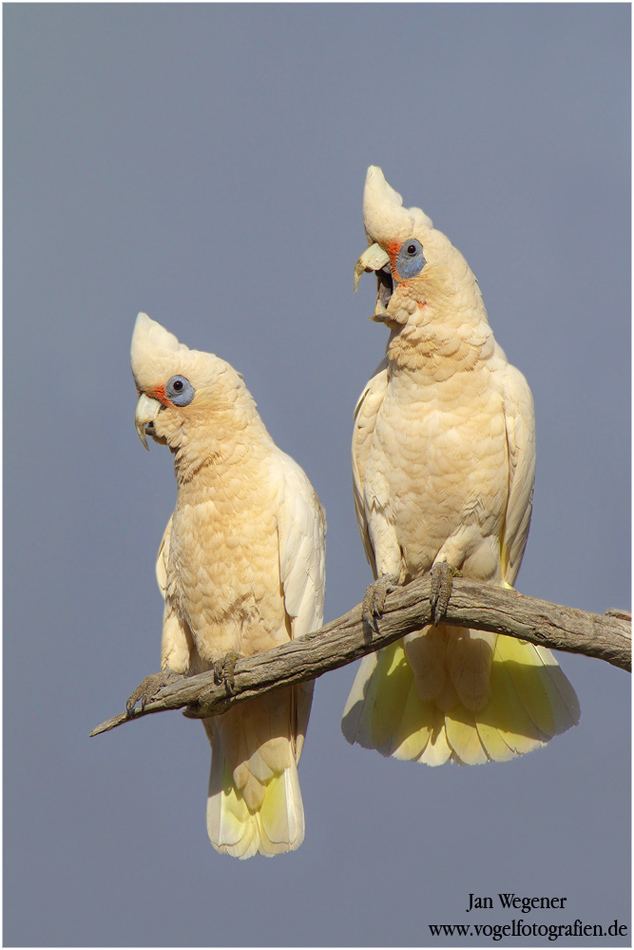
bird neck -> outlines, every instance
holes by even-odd
[[[488,360],[494,351],[495,343],[483,304],[477,307],[436,307],[427,302],[404,326],[393,329],[388,341],[386,355],[392,372],[404,371],[419,374],[438,381],[448,378],[458,372],[471,371]]]
[[[176,477],[179,488],[203,480],[212,480],[223,477],[231,470],[270,446],[272,440],[257,411],[254,401],[249,395],[248,401],[240,399],[234,403],[226,403],[209,407],[204,418],[181,435],[177,444],[170,446],[173,455]]]

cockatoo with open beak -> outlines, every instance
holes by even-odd
[[[579,721],[576,694],[549,651],[509,637],[449,626],[443,622],[454,574],[505,587],[513,586],[522,559],[531,515],[535,462],[534,416],[531,392],[522,374],[510,364],[494,338],[476,279],[462,255],[419,208],[403,208],[402,198],[388,183],[379,167],[368,168],[364,194],[364,222],[369,246],[355,266],[355,286],[364,270],[375,272],[379,283],[373,320],[385,323],[390,331],[385,359],[361,395],[355,411],[352,451],[356,514],[366,554],[377,581],[369,588],[363,605],[368,623],[377,623],[389,588],[430,573],[435,623],[362,660],[344,712],[343,731],[348,740],[398,758],[439,765],[449,761],[470,764],[507,760],[540,746]]]
[[[190,349],[158,323],[141,313],[136,320],[131,347],[132,369],[139,396],[135,423],[144,445],[148,435],[171,449],[178,488],[176,505],[158,551],[157,576],[164,600],[161,666],[167,681],[170,673],[191,674],[219,667],[228,675],[237,655],[247,656],[267,650],[320,627],[323,613],[325,520],[319,500],[303,470],[274,444],[239,373],[215,355]],[[297,769],[309,717],[313,683],[274,691],[230,708],[224,715],[202,720],[212,748],[206,828],[215,849],[243,859],[256,854],[272,855],[296,849],[304,838],[304,816]],[[136,692],[130,701],[147,698]]]

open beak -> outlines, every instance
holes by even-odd
[[[153,424],[161,408],[161,404],[158,400],[150,398],[142,393],[136,405],[135,418],[135,425],[137,433],[145,449],[148,451],[147,434],[153,435]]]
[[[389,257],[386,251],[378,244],[374,243],[361,255],[356,264],[354,270],[354,290],[357,291],[361,276],[365,272],[375,272],[380,270],[387,264],[389,264]]]
[[[362,274],[375,272],[377,280],[377,294],[375,311],[371,318],[378,322],[384,322],[387,314],[387,306],[393,292],[393,281],[388,254],[378,243],[374,243],[359,257],[354,269],[354,289],[357,290]]]

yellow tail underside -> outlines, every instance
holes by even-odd
[[[303,820],[301,800],[297,804],[292,778],[287,771],[272,778],[267,784],[263,801],[257,812],[250,811],[244,800],[234,786],[230,772],[225,768],[225,786],[218,796],[217,806],[221,814],[219,834],[215,834],[212,843],[217,850],[239,858],[248,858],[257,853],[270,856],[296,849],[303,838]],[[214,809],[210,799],[208,813]]]
[[[413,672],[401,641],[363,659],[344,711],[342,727],[347,739],[395,758],[418,761],[435,767],[449,761],[470,765],[494,761],[505,761],[539,747],[578,722],[579,710],[576,694],[549,651],[517,639],[499,635],[496,640],[491,668],[489,700],[482,710],[473,713],[458,702],[448,711],[441,710],[434,701],[423,701],[418,694]]]

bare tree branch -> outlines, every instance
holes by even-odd
[[[235,667],[234,692],[230,695],[225,684],[216,682],[212,671],[180,679],[162,688],[142,710],[130,715],[123,713],[102,723],[91,732],[93,736],[110,730],[124,723],[156,712],[186,707],[185,714],[193,718],[202,718],[223,713],[229,706],[273,689],[312,679],[355,660],[429,624],[431,618],[429,577],[424,577],[396,590],[388,596],[378,632],[370,631],[363,622],[360,605],[313,633],[264,653],[240,659]],[[600,659],[625,670],[631,670],[631,615],[617,609],[600,615],[524,596],[515,591],[455,578],[445,621],[456,626],[492,631],[525,640],[537,645]]]

